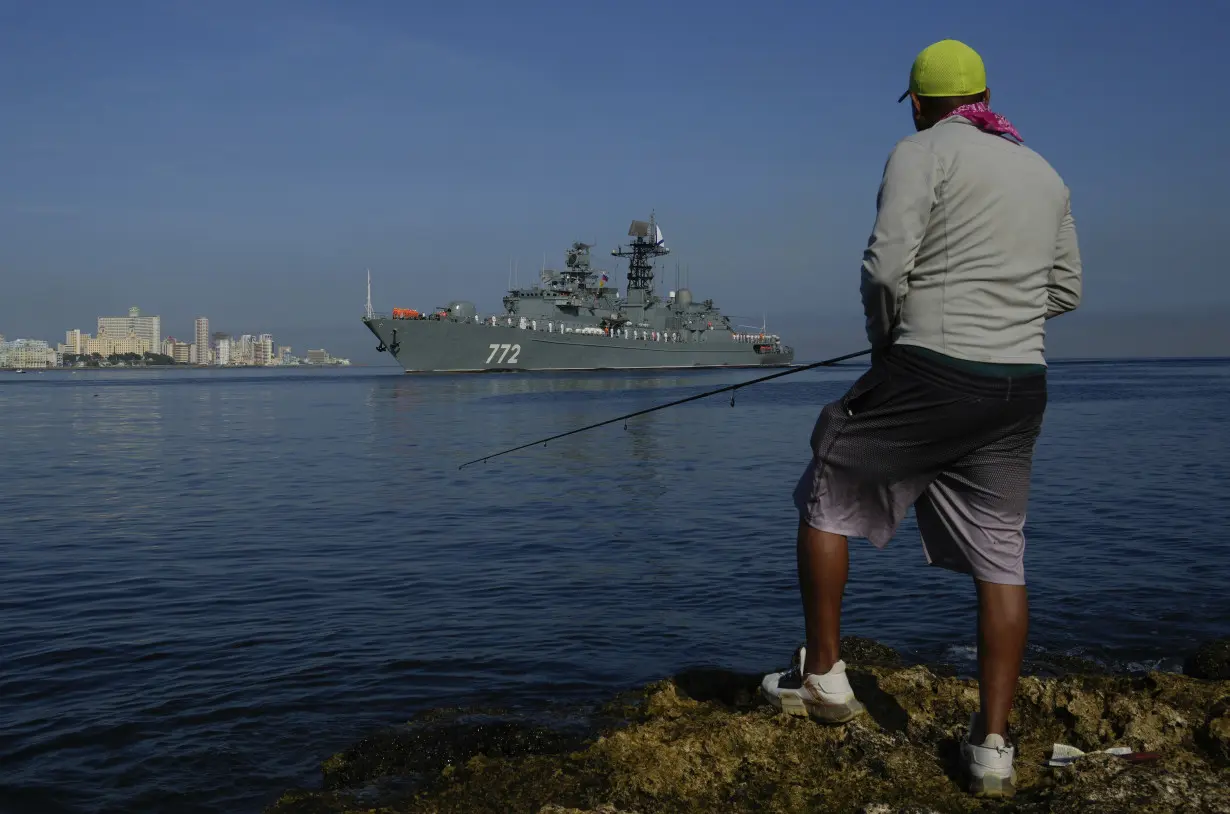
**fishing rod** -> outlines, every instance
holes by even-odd
[[[632,418],[722,393],[736,391],[741,388],[820,367],[833,365],[851,359],[870,354],[873,350],[869,348],[860,351],[805,365],[688,397],[667,403],[644,409],[531,442],[463,463],[459,466],[459,470],[468,466],[541,444],[545,446],[548,442],[621,421],[625,422]],[[734,407],[734,397],[732,393],[731,406]]]

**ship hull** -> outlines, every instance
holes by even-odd
[[[442,320],[399,319],[377,316],[363,321],[407,373],[437,373],[712,368],[759,367],[784,367],[793,364],[793,350],[775,353],[758,353],[752,344],[720,338],[694,342],[669,342],[576,333],[563,333]]]

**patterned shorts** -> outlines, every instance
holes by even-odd
[[[1033,454],[1047,401],[1045,373],[1011,379],[976,375],[894,347],[841,397],[823,408],[811,437],[813,456],[793,496],[803,521],[821,531],[868,539],[881,549],[889,542],[910,505],[914,506],[928,562],[987,582],[1024,585],[1024,528]]]

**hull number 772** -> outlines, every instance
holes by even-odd
[[[520,353],[521,349],[519,344],[502,344],[497,343],[489,345],[491,352],[486,361],[486,365],[493,362],[500,363],[516,364]]]

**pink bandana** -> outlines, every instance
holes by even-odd
[[[1005,117],[990,110],[989,106],[984,101],[960,106],[945,117],[960,116],[966,118],[982,131],[994,134],[1010,136],[1019,142],[1023,143],[1023,139],[1017,130]]]

